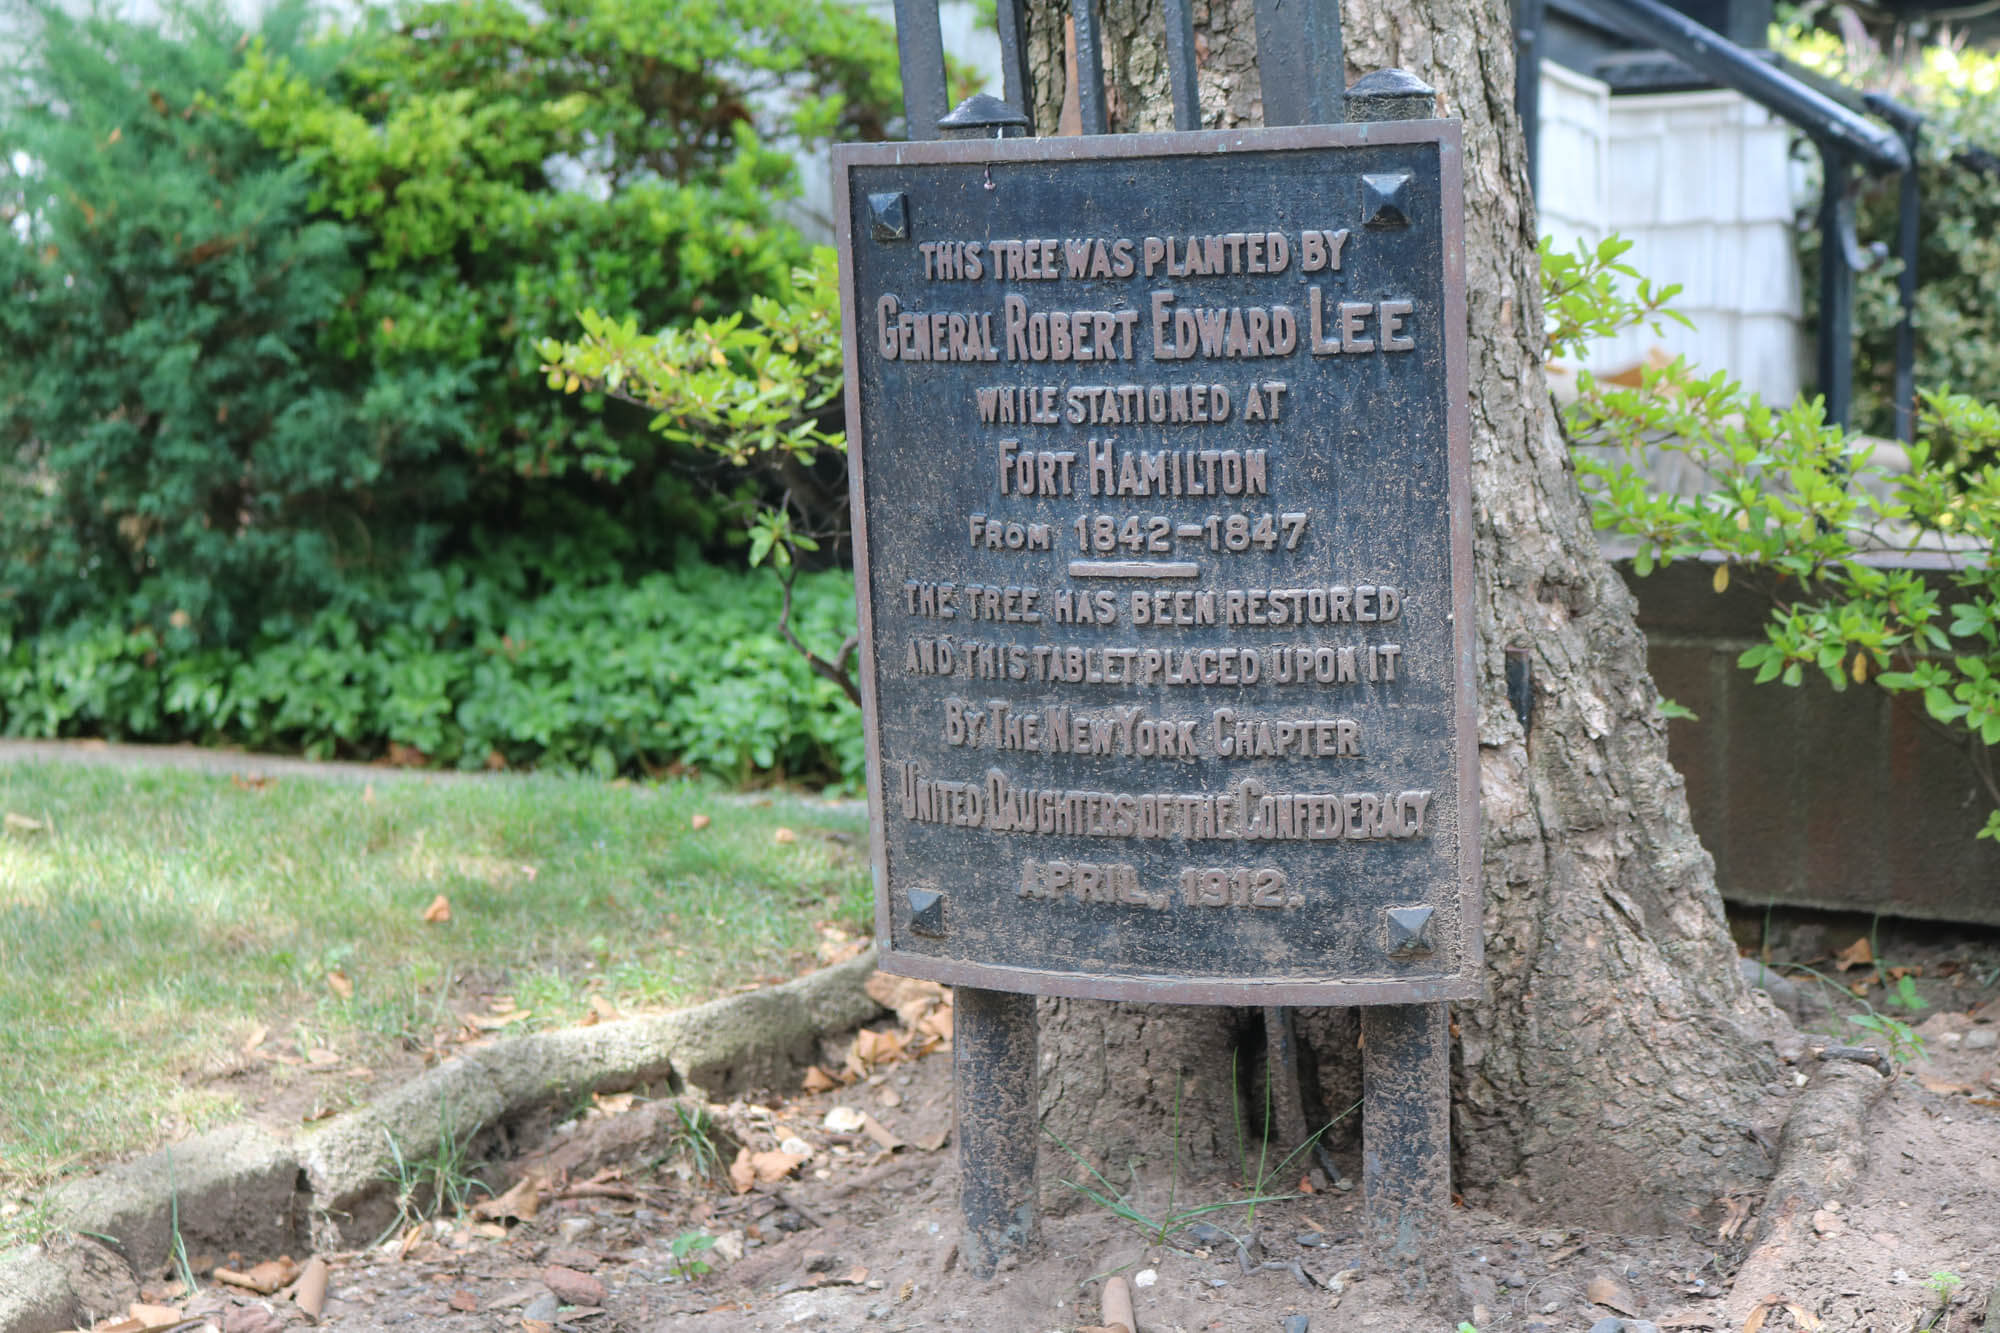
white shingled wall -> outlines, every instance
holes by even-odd
[[[1727,369],[1768,400],[1789,401],[1799,391],[1804,347],[1799,270],[1794,254],[1789,128],[1735,92],[1718,91],[1611,97],[1602,84],[1556,65],[1543,64],[1540,178],[1543,228],[1565,245],[1578,236],[1593,241],[1614,230],[1635,243],[1626,260],[1654,281],[1682,283],[1678,306],[1696,325],[1692,331],[1669,324],[1661,334],[1636,330],[1598,348],[1591,369],[1614,370],[1645,360],[1654,347],[1713,369]]]

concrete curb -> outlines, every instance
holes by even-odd
[[[63,1186],[48,1198],[57,1229],[105,1239],[137,1273],[160,1268],[172,1253],[175,1219],[188,1252],[295,1253],[367,1243],[397,1215],[391,1181],[395,1153],[419,1161],[448,1143],[469,1146],[474,1161],[512,1126],[596,1092],[662,1085],[715,1099],[752,1088],[782,1086],[816,1058],[819,1036],[859,1026],[884,1011],[863,989],[876,964],[872,948],[854,959],[771,988],[735,995],[678,1012],[508,1038],[448,1060],[365,1106],[284,1140],[251,1125],[221,1129]],[[0,1333],[58,1333],[83,1321],[67,1270],[42,1244],[0,1253]]]

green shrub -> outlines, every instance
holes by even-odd
[[[0,620],[40,627],[86,614],[227,638],[255,628],[260,607],[323,599],[342,581],[351,531],[383,479],[437,449],[423,412],[372,411],[368,386],[317,351],[321,332],[360,280],[352,230],[309,214],[307,178],[204,99],[241,64],[237,31],[215,10],[187,8],[172,32],[30,6],[30,57],[0,88],[0,219],[0,385]],[[263,40],[275,48],[296,45],[299,13],[281,8],[266,18]]]
[[[427,564],[469,559],[504,535],[546,544],[578,536],[629,579],[719,535],[718,507],[755,493],[739,472],[701,465],[630,405],[546,393],[534,344],[588,307],[670,324],[783,292],[804,248],[774,210],[796,187],[791,147],[821,138],[879,136],[899,99],[888,27],[833,0],[565,0],[530,8],[502,0],[415,4],[312,39],[298,7],[277,9],[248,34],[202,0],[172,9],[166,26],[66,13],[29,0],[25,61],[0,90],[0,215],[0,626],[69,645],[99,626],[157,638],[178,660],[202,647],[240,654],[271,637],[272,617],[354,606]]]
[[[745,308],[754,296],[781,293],[806,250],[773,206],[797,191],[792,147],[833,138],[879,138],[900,98],[892,34],[882,22],[834,0],[555,0],[533,17],[513,0],[441,0],[407,5],[356,34],[335,78],[318,79],[297,59],[253,47],[229,86],[230,105],[267,143],[311,169],[316,206],[368,229],[369,279],[328,337],[383,378],[416,364],[454,375],[463,446],[476,462],[480,509],[501,532],[529,499],[611,516],[633,558],[655,562],[684,535],[714,536],[713,501],[689,493],[681,450],[646,429],[646,415],[592,395],[570,401],[542,391],[536,346],[588,307],[658,326]],[[661,542],[662,517],[676,535]]]
[[[1581,483],[1598,526],[1635,542],[1634,568],[1642,576],[1675,559],[1721,555],[1713,582],[1718,593],[1738,578],[1755,581],[1772,606],[1762,641],[1744,650],[1737,661],[1759,681],[1796,686],[1815,674],[1837,691],[1868,685],[1919,699],[1927,715],[1960,745],[1993,808],[1979,836],[2000,837],[2000,462],[2000,409],[1961,395],[1925,394],[1918,435],[1902,468],[1877,460],[1874,444],[1829,425],[1816,397],[1774,409],[1720,370],[1703,377],[1678,358],[1669,366],[1644,368],[1640,385],[1622,388],[1580,373],[1577,399],[1563,412]],[[1615,237],[1553,263],[1543,245],[1552,348],[1659,318],[1672,291],[1624,297],[1611,276],[1636,277],[1620,260],[1627,244]],[[1654,478],[1660,454],[1672,454],[1705,483],[1691,494],[1663,489]],[[1942,565],[1941,590],[1918,569],[1893,558],[1920,553]]]
[[[322,756],[374,757],[400,745],[435,763],[468,768],[499,764],[616,773],[656,772],[678,762],[742,782],[760,773],[858,784],[863,764],[860,718],[837,686],[817,677],[776,632],[782,590],[768,578],[683,561],[672,571],[629,580],[599,571],[546,584],[514,550],[421,572],[298,620],[277,619],[247,651],[178,647],[152,628],[88,621],[31,640],[0,633],[0,733],[19,736],[82,735],[232,743]],[[793,616],[805,634],[837,640],[853,630],[852,577],[828,573],[802,576],[794,587]]]

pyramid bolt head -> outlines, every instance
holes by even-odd
[[[1362,179],[1362,209],[1363,225],[1370,229],[1381,230],[1407,228],[1411,223],[1410,187],[1412,175],[1407,172],[1363,174]]]
[[[867,196],[874,240],[885,242],[906,240],[909,234],[908,203],[906,191],[876,192]]]
[[[910,931],[914,934],[937,938],[945,936],[946,932],[944,899],[942,894],[934,890],[912,889],[905,894],[910,908]]]
[[[1389,954],[1396,958],[1414,958],[1428,956],[1434,950],[1427,933],[1434,909],[1431,905],[1388,908],[1386,913]]]

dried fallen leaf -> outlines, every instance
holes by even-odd
[[[1729,1196],[1722,1201],[1727,1215],[1718,1228],[1719,1239],[1726,1241],[1731,1239],[1739,1233],[1750,1217],[1752,1212],[1750,1200],[1742,1196]]]
[[[1815,1314],[1799,1304],[1787,1302],[1784,1308],[1791,1314],[1797,1329],[1804,1333],[1818,1333],[1824,1326],[1823,1321]]]
[[[341,971],[336,969],[326,973],[326,980],[330,988],[341,1000],[349,1000],[353,997],[354,989],[353,982]]]
[[[691,828],[697,832],[708,827],[711,822],[711,817],[704,813],[699,813],[692,816],[690,820]]]
[[[735,1193],[740,1194],[747,1193],[756,1182],[756,1172],[751,1160],[752,1154],[746,1146],[740,1149],[729,1169],[729,1177]]]
[[[797,838],[796,832],[788,827],[779,826],[773,833],[773,842],[780,844],[791,844],[796,842]]]
[[[450,922],[452,914],[449,899],[443,894],[438,894],[424,910],[421,919],[425,924],[441,924]]]
[[[803,1081],[804,1090],[810,1093],[819,1093],[829,1091],[841,1086],[839,1082],[818,1065],[808,1066]]]
[[[254,1052],[262,1043],[269,1032],[268,1025],[260,1023],[255,1025],[242,1044],[241,1049],[246,1054]]]
[[[870,1115],[863,1113],[860,1128],[883,1149],[892,1152],[905,1146],[905,1142]]]
[[[1637,1301],[1625,1287],[1614,1279],[1607,1276],[1601,1276],[1591,1280],[1586,1286],[1585,1295],[1590,1302],[1604,1306],[1630,1318],[1637,1318],[1639,1314]]]
[[[45,831],[48,827],[44,822],[8,810],[4,816],[4,827],[7,832],[30,834]]]
[[[1780,1298],[1773,1296],[1765,1298],[1751,1313],[1746,1319],[1741,1333],[1759,1333],[1771,1311],[1779,1307],[1781,1303]]]
[[[519,1221],[532,1220],[539,1211],[540,1193],[546,1181],[538,1172],[529,1172],[501,1195],[481,1201],[470,1210],[474,1219],[489,1220],[509,1218]]]
[[[775,1183],[789,1177],[807,1158],[802,1154],[776,1149],[751,1154],[749,1161],[757,1181],[763,1183]]]
[[[1874,957],[1868,937],[1861,937],[1856,939],[1852,945],[1835,955],[1834,962],[1838,970],[1845,971],[1857,966],[1865,966],[1874,962]]]
[[[510,1012],[466,1015],[464,1020],[470,1027],[485,1031],[496,1031],[531,1017],[533,1010],[519,1009]]]
[[[263,1261],[246,1270],[235,1270],[219,1266],[212,1271],[213,1278],[218,1282],[250,1290],[261,1295],[269,1295],[288,1285],[299,1276],[300,1268],[289,1256],[282,1256],[278,1259]]]
[[[603,995],[594,993],[588,997],[588,1004],[593,1020],[611,1021],[620,1019],[624,1016],[610,999]]]
[[[325,1260],[316,1255],[308,1260],[293,1295],[294,1302],[310,1321],[317,1323],[325,1304],[329,1272]]]
[[[446,1300],[451,1309],[466,1313],[475,1313],[480,1309],[476,1295],[468,1289],[461,1288],[453,1291]]]
[[[1920,1077],[1919,1081],[1926,1090],[1942,1095],[1968,1094],[1974,1091],[1973,1085],[1960,1084]]]

